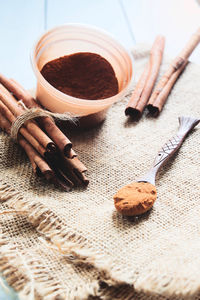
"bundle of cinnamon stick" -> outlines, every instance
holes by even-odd
[[[88,185],[89,182],[85,174],[87,169],[82,162],[78,159],[77,155],[72,148],[72,143],[57,126],[54,122],[52,118],[48,116],[44,116],[36,119],[27,120],[19,129],[17,140],[20,145],[25,151],[32,165],[34,173],[44,177],[49,181],[56,185],[60,186],[66,190],[70,190],[73,186]],[[23,115],[27,107],[28,109],[35,108],[41,109],[39,103],[18,83],[15,80],[6,78],[4,75],[0,74],[0,127],[10,135],[13,124],[19,116]],[[19,100],[23,101],[24,106],[19,104]]]
[[[152,92],[161,66],[165,43],[165,38],[162,36],[158,36],[155,40],[151,49],[150,54],[149,60],[146,66],[144,71],[139,80],[128,104],[125,110],[125,114],[130,116],[134,119],[137,120],[141,117],[143,112],[146,107],[152,116],[158,116],[162,109],[165,103],[170,92],[179,76],[187,65],[189,57],[200,41],[200,27],[192,36],[186,45],[177,57],[173,60],[168,69],[161,78],[157,85],[155,87],[154,91]]]

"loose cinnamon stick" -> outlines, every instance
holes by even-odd
[[[147,107],[151,115],[152,116],[156,117],[161,111],[163,106],[166,101],[168,96],[176,81],[188,63],[188,61],[186,61],[180,68],[173,73],[161,91],[159,91],[158,95],[152,104],[150,100]]]
[[[158,83],[148,102],[147,107],[148,110],[151,115],[156,116],[160,113],[165,103],[170,92],[178,77],[184,69],[187,64],[188,58],[199,43],[200,41],[200,27],[192,36],[186,45],[176,58],[173,60],[168,69]]]
[[[127,106],[125,110],[125,115],[129,115],[133,118],[135,119],[139,119],[141,115],[141,111],[136,108],[141,98],[142,92],[144,89],[145,84],[148,76],[150,67],[149,62],[145,67],[145,68],[135,88]]]
[[[52,139],[61,151],[62,152],[68,157],[76,156],[75,152],[71,153],[72,144],[70,140],[69,140],[49,117],[41,117],[40,119],[40,123],[47,133]],[[11,92],[15,95],[17,99],[22,99],[24,103],[28,108],[32,108],[36,107],[41,108],[41,106],[35,100],[30,93],[23,88],[20,84],[13,79],[7,79],[4,75],[0,74],[0,83],[1,83]]]
[[[30,120],[25,123],[25,126],[35,139],[37,139],[40,144],[48,151],[51,153],[55,153],[57,149],[56,145],[53,142],[38,126],[34,121],[33,121]],[[23,108],[19,106],[16,100],[12,97],[8,96],[8,94],[9,93],[5,92],[5,86],[4,88],[1,84],[0,86],[0,99],[7,107],[16,117],[22,114],[23,114],[24,110]]]
[[[163,55],[164,48],[165,42],[165,38],[162,36],[157,36],[154,42],[150,52],[150,57],[149,62],[143,73],[129,102],[126,108],[125,113],[126,115],[130,115],[131,117],[135,119],[139,119],[140,118],[145,107],[151,94],[153,88],[158,75]]]

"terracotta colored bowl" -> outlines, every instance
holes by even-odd
[[[84,122],[89,123],[85,126],[91,125],[95,125],[104,119],[108,108],[115,102],[122,98],[127,92],[130,83],[132,79],[132,58],[128,51],[107,33],[97,28],[81,24],[67,24],[62,26],[56,27],[41,36],[36,43],[33,49],[31,57],[33,69],[37,78],[37,83],[36,96],[40,103],[50,111],[60,113],[69,112],[77,116],[83,117]],[[65,55],[69,55],[77,52],[91,52],[96,53],[102,56],[110,62],[115,72],[119,86],[119,93],[112,97],[99,100],[87,100],[73,97],[63,93],[55,88],[47,82],[40,72],[42,68],[47,62]]]

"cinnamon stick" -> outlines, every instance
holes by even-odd
[[[50,156],[50,154],[46,153],[45,149],[37,142],[27,130],[27,129],[22,126],[19,131],[20,133],[18,140],[19,144],[24,148],[32,164],[34,171],[39,168],[40,172],[47,177],[49,172],[43,171],[42,165],[44,165],[43,160],[39,155],[35,158],[35,151],[33,147],[44,157],[47,159],[49,165],[51,166],[60,182],[67,183],[68,187],[73,187],[75,183],[78,187],[82,182],[86,186],[89,182],[85,175],[81,173],[87,171],[85,167],[75,156],[74,159],[69,159],[61,155],[54,156]],[[4,104],[0,100],[0,115],[4,117],[2,117],[2,129],[6,130],[6,132],[10,134],[10,130],[12,122],[14,122],[16,118],[15,117]],[[34,161],[31,159],[34,153]],[[29,148],[27,153],[26,149]],[[27,141],[31,143],[30,145]],[[33,146],[31,151],[31,146]]]
[[[46,151],[44,147],[34,138],[24,126],[22,126],[19,131],[24,137],[42,156],[45,156]],[[1,115],[2,115],[12,124],[16,119],[16,118],[5,105],[0,99],[0,111]]]
[[[61,153],[56,153],[58,154],[54,156],[54,160],[52,161],[47,159],[47,160],[53,168],[56,166],[68,178],[75,186],[79,186],[83,184],[86,186],[88,185],[89,181],[86,176],[85,173],[87,170],[85,166],[81,163],[77,157],[75,157],[72,159],[67,158]]]
[[[55,153],[57,151],[57,147],[56,146],[53,142],[38,126],[34,121],[30,120],[28,121],[26,121],[24,126],[26,127],[31,134],[46,150],[47,151],[51,153]],[[0,86],[0,99],[4,104],[16,117],[22,114],[23,114],[24,110],[21,106],[19,106],[17,102],[14,98],[15,97],[10,97],[6,91],[5,93],[5,86],[4,88],[1,84]]]
[[[149,66],[149,62],[145,67],[145,68],[136,86],[125,110],[125,115],[128,115],[135,119],[139,119],[141,115],[141,111],[137,109],[137,105],[138,105],[141,98],[142,92],[144,89],[148,74],[149,74],[150,64]]]
[[[188,63],[188,61],[186,61],[179,69],[174,72],[168,80],[165,85],[161,91],[159,89],[158,95],[155,99],[153,103],[151,103],[152,101],[153,100],[149,101],[149,102],[147,107],[151,116],[156,117],[161,111],[166,101],[168,96],[176,81]]]
[[[60,185],[66,185],[70,187],[71,189],[74,185],[78,186],[82,184],[88,185],[89,181],[83,172],[87,170],[83,164],[79,161],[77,157],[72,158],[74,159],[69,159],[63,156],[61,153],[53,156],[53,157],[49,154],[45,152],[45,149],[43,150],[41,145],[38,145],[34,139],[23,126],[20,128],[20,133],[31,142],[36,150],[47,159],[48,164],[51,166],[55,173],[55,174],[60,182]],[[6,106],[0,101],[0,115],[4,116],[4,119],[7,118],[6,128],[5,126],[1,129],[6,129],[7,132],[10,133],[11,124],[15,119],[14,115],[10,112]],[[43,175],[47,177],[49,172],[43,172],[41,169],[41,163],[44,161],[40,158],[36,158],[37,166]],[[18,141],[20,145],[23,143],[23,147],[27,153],[26,148],[28,147],[27,142],[20,138]],[[31,158],[29,157],[35,171],[36,167],[34,167],[35,161],[33,165]],[[26,154],[29,156],[30,151]],[[32,152],[36,151],[33,148]],[[55,182],[55,177],[54,180]]]
[[[47,181],[63,188],[64,190],[69,191],[73,185],[73,184],[58,168],[52,169],[49,165],[27,141],[20,133],[18,137],[18,142],[20,145],[25,151],[31,163],[33,170],[33,172],[38,174],[39,175],[43,175]],[[0,127],[9,134],[10,134],[11,124],[0,111]]]
[[[162,60],[165,43],[165,38],[162,36],[157,36],[154,42],[150,52],[150,56],[148,64],[145,69],[132,96],[125,110],[125,114],[130,116],[135,119],[139,119],[140,118],[145,107],[148,101],[157,78],[160,67]]]
[[[79,181],[83,183],[83,184],[87,186],[89,183],[89,181],[85,174],[85,173],[87,170],[87,169],[83,163],[76,157],[75,157],[71,159],[65,158],[63,158],[64,162],[65,160],[66,168],[70,170],[73,174],[78,180]]]
[[[182,50],[177,57],[173,60],[168,69],[160,80],[155,88],[155,89],[151,96],[147,105],[147,108],[152,116],[157,116],[161,111],[173,86],[175,84],[176,80],[181,73],[184,69],[187,64],[187,62],[189,57],[200,41],[200,27],[191,37],[190,39]]]
[[[10,122],[5,118],[3,113],[0,111],[0,125],[1,129],[7,133],[9,136],[10,134],[10,128],[11,130]]]
[[[78,159],[76,154],[72,148],[71,148],[67,158],[65,151],[60,151],[57,156],[61,156],[58,160],[62,163],[59,163],[59,171],[57,169],[57,176],[59,172],[59,174],[60,178],[64,178],[65,173],[68,179],[71,183],[69,182],[70,185],[74,184],[79,186],[82,182],[84,185],[88,185],[89,181],[84,173],[88,170],[87,169],[82,162]],[[0,82],[4,83],[16,97],[21,97],[25,103],[27,107],[31,108],[31,104],[32,102],[36,103],[33,97],[25,90],[13,80],[9,80],[1,74],[0,76]],[[47,159],[49,163],[53,164],[55,170],[55,165],[52,159],[56,160],[55,159],[55,152],[53,158],[49,156],[45,148],[39,142],[39,145],[36,145],[35,141],[31,142],[31,139],[35,139],[34,132],[29,129],[31,128],[27,126],[28,121],[25,125],[21,127],[20,132],[36,149],[39,153]],[[65,136],[49,117],[42,117],[38,119],[44,123],[45,121],[45,130],[54,134],[56,133],[55,128],[61,133],[61,139],[64,135],[63,144],[68,140]],[[16,106],[17,101],[3,85],[0,89],[0,100],[1,98],[1,91],[9,98],[10,102],[5,102],[10,105],[9,108],[16,113],[11,104],[15,103]],[[9,119],[13,123],[15,119],[13,117]],[[22,113],[23,108],[19,107],[20,113]],[[43,147],[43,154],[39,147]],[[59,144],[60,148],[62,143]],[[28,138],[28,132],[30,135]],[[61,170],[64,168],[64,171]],[[64,167],[62,166],[64,163]]]
[[[34,173],[38,173],[38,169],[44,175],[46,179],[50,181],[51,179],[55,177],[53,170],[52,170],[46,162],[34,149],[20,134],[18,140],[18,141],[20,145],[25,151],[33,167],[33,169]]]
[[[52,120],[50,117],[41,117],[39,121],[44,129],[61,151],[62,152],[68,157],[76,156],[74,150],[71,154],[72,143],[71,142],[62,132],[56,125]],[[27,108],[32,108],[36,107],[41,108],[41,107],[38,102],[34,99],[30,93],[26,90],[17,82],[13,79],[8,79],[2,74],[0,74],[0,83],[1,83],[11,92],[15,95],[17,99],[22,99]]]
[[[36,173],[37,169],[38,168],[39,168],[41,173],[47,177],[49,178],[53,176],[53,172],[48,165],[27,141],[20,135],[18,141],[19,143],[25,151],[32,165],[34,173]],[[10,134],[11,124],[4,116],[4,115],[1,110],[0,115],[0,126],[2,129],[3,130],[7,132],[7,134]]]

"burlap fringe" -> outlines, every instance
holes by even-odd
[[[28,212],[27,217],[29,222],[35,227],[37,231],[47,239],[54,247],[61,254],[70,262],[75,264],[79,264],[83,263],[94,267],[100,272],[102,280],[104,280],[110,284],[115,284],[121,282],[112,277],[109,269],[110,261],[104,258],[102,254],[93,252],[93,250],[87,246],[87,241],[82,237],[70,232],[66,230],[66,225],[49,209],[45,207],[40,203],[32,200],[30,201],[25,200],[22,198],[18,197],[18,199],[10,199],[8,205],[17,211]]]
[[[66,229],[67,227],[62,220],[57,217],[55,213],[36,200],[24,199],[20,193],[15,191],[13,187],[5,183],[0,182],[0,201],[6,201],[9,208],[13,209],[13,212],[21,213],[26,216],[28,220],[42,236],[41,241],[54,252],[56,251],[64,257],[69,262],[75,264],[85,264],[95,268],[99,275],[98,280],[89,283],[83,286],[77,285],[72,291],[67,291],[57,282],[52,278],[48,277],[43,268],[43,265],[39,258],[35,262],[35,253],[34,260],[12,245],[10,246],[5,240],[0,238],[0,269],[10,285],[19,293],[20,299],[25,300],[42,299],[49,300],[59,296],[63,300],[81,300],[88,299],[89,296],[97,296],[104,300],[120,299],[121,300],[132,300],[139,299],[137,293],[145,292],[149,297],[156,296],[158,287],[163,282],[155,282],[155,274],[150,272],[148,278],[143,278],[142,283],[137,280],[134,287],[130,278],[119,269],[109,260],[100,253],[95,252],[88,244],[86,239]],[[184,294],[181,291],[178,297],[189,299],[193,298],[199,291],[199,286],[194,287]],[[35,282],[34,297],[31,288],[30,274],[34,274],[34,278],[37,278],[37,285]],[[37,264],[36,268],[31,268],[31,273],[26,270],[25,265],[33,265]],[[175,296],[175,290],[172,288],[165,296]],[[155,293],[147,285],[151,283],[155,283]],[[101,289],[101,282],[105,282],[108,286],[106,289]],[[24,256],[24,264],[22,262]],[[164,294],[162,289],[162,296]]]
[[[114,287],[116,286],[108,287],[106,288],[101,290],[99,294],[99,298],[102,300],[113,300],[117,299],[122,300],[139,300],[137,293],[136,295],[132,287],[126,285],[122,285],[119,287]]]
[[[128,282],[130,280],[121,275],[120,270],[112,266],[111,261],[106,258],[100,253],[93,251],[87,244],[86,239],[73,233],[66,229],[66,225],[49,209],[40,203],[34,200],[25,200],[22,195],[9,185],[1,182],[0,197],[0,201],[7,201],[7,205],[15,211],[23,213],[35,228],[44,238],[46,246],[59,253],[70,263],[79,264],[86,264],[95,268],[99,274],[99,280],[89,283],[83,286],[77,286],[71,291],[64,291],[60,288],[58,283],[52,278],[48,278],[43,269],[39,260],[36,262],[23,253],[18,250],[15,246],[11,246],[3,239],[4,243],[0,243],[0,270],[7,280],[9,285],[13,287],[19,294],[20,299],[55,299],[55,296],[63,297],[60,299],[73,300],[79,300],[88,299],[89,295],[97,296],[101,294],[100,284],[102,281],[111,286],[117,286]],[[34,291],[30,289],[32,285],[30,279],[30,275],[28,271],[24,269],[24,265],[35,265],[37,263],[37,268],[30,268],[34,278],[37,278],[37,284],[35,283]],[[24,254],[24,264],[18,262],[23,260]],[[36,287],[40,285],[39,289]]]
[[[48,300],[54,299],[71,300],[80,300],[87,299],[91,295],[97,295],[99,287],[98,282],[93,282],[83,286],[77,286],[72,290],[67,290],[61,286],[54,278],[53,276],[51,277],[47,273],[44,267],[38,257],[34,254],[34,259],[28,254],[17,248],[13,245],[10,244],[1,233],[0,242],[0,271],[6,279],[9,285],[13,287],[21,300],[39,300],[43,299]]]
[[[3,202],[8,200],[14,197],[15,196],[19,196],[19,193],[15,191],[15,189],[8,184],[7,183],[1,182],[0,187],[0,201]]]
[[[15,246],[9,244],[5,237],[1,234],[0,239],[0,270],[3,275],[6,279],[9,285],[13,287],[19,294],[22,300],[23,299],[28,299],[28,298],[30,294],[31,296],[31,291],[33,296],[34,296],[29,283],[30,281],[28,277],[24,271],[24,266],[22,266],[22,262],[18,254],[19,254]],[[32,299],[34,299],[32,296]]]

